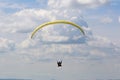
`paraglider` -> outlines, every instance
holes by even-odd
[[[85,34],[85,33],[83,29],[78,25],[72,22],[64,20],[54,20],[56,21],[47,22],[42,24],[33,30],[33,31],[30,37],[32,38],[30,39],[32,39],[37,31],[42,29],[43,28],[49,26],[47,25],[60,24],[68,24],[73,26],[74,27],[75,27],[80,30],[80,31],[84,36]],[[62,67],[62,61],[57,61],[57,63],[58,67]]]
[[[37,31],[43,28],[43,27],[47,27],[48,25],[57,24],[67,24],[72,25],[72,26],[77,28],[81,31],[84,36],[85,34],[85,33],[83,29],[78,25],[72,22],[64,20],[57,20],[55,21],[47,22],[42,24],[33,30],[32,35],[31,33],[31,38],[33,38],[33,37]]]

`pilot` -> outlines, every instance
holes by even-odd
[[[62,61],[57,61],[58,67],[62,67]]]

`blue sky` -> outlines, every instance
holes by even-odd
[[[5,0],[0,0],[0,58],[0,78],[25,79],[40,80],[84,80],[94,80],[99,79],[103,80],[107,79],[120,79],[119,74],[120,76],[120,63],[119,65],[120,57],[120,25],[120,1],[118,0],[65,0],[67,1],[61,0]],[[45,22],[49,21],[53,21],[55,20],[68,20],[73,22],[79,25],[85,30],[86,36],[81,35],[81,33],[75,28],[71,26],[65,25],[56,25],[44,28],[35,35],[37,36],[33,39],[29,39],[31,32],[39,25]],[[63,60],[63,68],[57,68],[56,60],[61,59]]]

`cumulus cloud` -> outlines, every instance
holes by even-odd
[[[0,16],[2,20],[0,22],[0,32],[3,33],[18,33],[28,37],[20,43],[16,42],[17,44],[15,52],[20,55],[24,57],[21,57],[27,61],[50,61],[55,60],[56,57],[57,59],[61,58],[61,57],[69,60],[70,59],[78,61],[81,60],[85,61],[86,60],[104,60],[104,59],[117,57],[119,54],[119,48],[110,41],[108,39],[96,36],[93,35],[91,30],[88,26],[87,22],[84,19],[82,15],[81,10],[71,9],[73,10],[67,9],[62,10],[60,9],[34,9],[25,9],[14,13],[6,16],[7,15]],[[60,24],[62,25],[57,25],[46,27],[38,32],[35,37],[34,39],[28,39],[29,36],[22,33],[26,33],[30,35],[30,34],[35,27],[45,22],[49,21],[53,21],[54,20],[68,20],[73,22],[79,25],[85,30],[86,36],[83,36],[79,30],[71,26]],[[98,4],[97,6],[107,3],[107,0],[85,0],[87,1],[78,0],[72,1],[74,0],[69,0],[64,3],[64,1],[62,0],[61,1],[57,0],[58,1],[53,0],[49,0],[48,5],[52,7],[59,5],[61,5],[58,7],[77,7],[75,6],[77,3],[77,6],[93,5]],[[1,39],[2,44],[3,44],[0,48],[1,48],[1,52],[3,50],[10,50],[14,49],[15,46],[10,46],[14,43],[10,42],[12,41]],[[111,18],[108,17],[104,19],[103,22],[108,23],[112,21]],[[7,48],[6,46],[2,46],[7,44]],[[51,5],[54,4],[53,6]],[[16,41],[18,40],[17,38]]]
[[[24,15],[26,16],[25,12],[29,13],[30,12],[31,12],[30,16],[34,17],[33,18],[37,16],[33,15],[35,13],[39,13],[39,11],[41,12],[41,15],[37,15],[43,19],[38,20],[41,21],[38,23],[43,23],[43,22],[55,20],[60,19],[69,20],[74,22],[77,24],[81,25],[85,31],[87,38],[82,36],[80,32],[76,28],[65,25],[58,25],[47,27],[39,31],[34,38],[35,39],[27,39],[22,42],[19,46],[20,52],[19,50],[20,55],[24,56],[24,59],[28,61],[51,61],[55,59],[56,58],[60,59],[59,58],[64,57],[65,59],[70,58],[70,59],[79,61],[80,60],[101,60],[109,58],[113,58],[117,56],[119,52],[117,46],[116,46],[110,41],[108,39],[96,36],[93,35],[91,30],[88,26],[87,24],[82,17],[77,15],[82,13],[78,11],[78,13],[79,14],[69,14],[69,10],[62,10],[64,11],[59,14],[58,13],[61,11],[57,10],[50,11],[42,10],[35,10],[27,9],[28,10],[21,11],[16,13],[16,15],[22,16]],[[48,16],[50,17],[45,17]],[[57,13],[58,15],[56,15]],[[61,27],[62,26],[64,27]]]
[[[108,3],[108,0],[83,0],[85,1],[81,0],[65,0],[67,1],[62,0],[58,1],[60,0],[49,0],[48,2],[48,6],[49,6],[53,8],[84,8],[82,7],[87,8],[96,8],[97,7],[105,4]]]
[[[18,33],[27,33],[31,31],[33,27],[33,26],[37,26],[42,23],[45,22],[54,20],[59,19],[64,19],[68,20],[70,17],[71,16],[72,16],[71,19],[72,20],[74,19],[76,22],[77,20],[77,19],[75,20],[75,15],[79,17],[79,18],[82,17],[78,15],[80,12],[81,11],[77,11],[73,10],[73,11],[68,10],[64,10],[64,12],[62,13],[61,12],[62,11],[56,10],[47,10],[39,9],[41,10],[31,9],[26,9],[22,10],[13,14],[7,15],[8,14],[0,16],[2,19],[0,23],[0,28],[2,28],[0,31],[3,32],[16,33],[20,32]],[[69,13],[70,12],[73,12],[78,14],[76,15],[77,14],[73,14],[71,13],[70,16],[69,16],[65,15]],[[85,21],[81,20],[83,23],[87,23]],[[57,15],[60,12],[62,14]],[[85,26],[87,26],[86,24]]]
[[[58,10],[45,10],[39,9],[41,10],[30,9],[27,9],[20,11],[13,14],[12,15],[8,15],[7,18],[5,15],[0,17],[4,19],[2,20],[1,21],[0,26],[2,29],[0,31],[4,33],[8,32],[9,33],[28,33],[32,31],[34,29],[33,26],[37,26],[42,23],[49,21],[58,20],[68,20],[74,22],[79,25],[83,27],[83,25],[85,30],[86,28],[86,34],[89,33],[87,34],[91,33],[89,28],[88,27],[87,23],[85,22],[79,14],[81,14],[81,12],[76,10],[71,10],[73,11],[67,10],[63,10],[63,12],[62,12]],[[42,33],[38,36],[41,36],[42,39],[40,39],[44,41],[47,40],[55,40],[56,38],[56,41],[67,40],[69,35],[71,35],[71,37],[69,37],[69,39],[74,39],[78,38],[73,35],[77,35],[76,36],[80,34],[80,32],[75,33],[77,32],[75,31],[79,31],[78,30],[71,26],[70,27],[67,25],[53,25],[57,27],[48,27],[42,30]],[[66,33],[65,35],[63,32],[64,30]],[[70,15],[70,12],[73,12],[71,13]],[[72,14],[73,13],[75,13],[76,14]],[[78,39],[80,37],[79,35]],[[50,39],[45,39],[48,38]],[[58,14],[60,15],[57,15]],[[69,17],[68,15],[69,14]],[[62,26],[64,27],[61,27]]]
[[[35,26],[37,22],[37,21],[42,20],[43,22],[48,20],[45,20],[50,18],[45,18],[46,15],[46,17],[51,17],[49,15],[47,16],[47,14],[46,10],[37,10],[39,11],[31,9],[29,10],[23,10],[19,12],[17,12],[13,14],[0,16],[2,19],[0,23],[0,26],[1,30],[0,31],[2,32],[17,33],[27,33],[31,31],[33,26]],[[43,15],[44,17],[42,17]]]
[[[96,36],[94,36],[85,43],[81,43],[73,44],[72,43],[68,44],[58,44],[54,43],[48,44],[49,43],[36,42],[36,44],[32,47],[27,48],[27,51],[22,52],[21,55],[25,56],[24,57],[24,58],[28,58],[27,59],[39,62],[40,61],[52,61],[58,59],[71,60],[79,62],[79,60],[82,61],[89,61],[87,60],[96,61],[100,61],[108,59],[113,59],[118,57],[119,59],[119,48],[114,44],[110,41],[108,39]]]
[[[47,27],[39,31],[34,38],[35,39],[29,39],[27,38],[20,43],[17,43],[18,46],[15,47],[18,48],[14,51],[18,54],[21,55],[23,59],[28,62],[33,61],[50,61],[61,58],[69,59],[78,61],[80,60],[84,61],[89,60],[104,60],[104,59],[117,57],[119,54],[119,48],[116,46],[111,42],[108,39],[96,36],[94,36],[94,35],[86,22],[82,16],[80,16],[81,12],[82,11],[74,10],[66,10],[66,9],[61,12],[60,10],[45,10],[39,9],[41,10],[31,9],[25,9],[10,15],[8,16],[10,17],[5,17],[2,22],[0,27],[3,27],[3,24],[5,27],[0,31],[2,32],[21,33],[19,34],[28,33],[30,36],[30,34],[35,27],[40,24],[49,21],[57,20],[59,19],[68,20],[73,22],[79,25],[85,30],[86,36],[81,35],[81,32],[77,29],[71,26],[65,25],[56,25]],[[2,45],[3,43],[7,44],[12,42],[2,40]],[[6,47],[1,46],[1,50],[3,48],[11,50],[10,46],[6,48]],[[5,23],[6,19],[8,24]],[[69,12],[71,11],[72,13]],[[71,14],[74,13],[76,14]]]

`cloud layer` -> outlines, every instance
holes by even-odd
[[[40,24],[47,21],[51,21],[60,19],[67,20],[74,22],[79,25],[85,30],[86,36],[81,35],[80,31],[77,29],[71,26],[65,25],[56,25],[44,28],[38,32],[33,40],[31,40],[27,38],[21,39],[23,40],[20,44],[16,43],[16,45],[10,41],[9,41],[2,39],[1,40],[2,44],[1,45],[1,50],[4,51],[11,50],[11,51],[15,48],[16,50],[14,51],[24,57],[24,59],[29,60],[27,59],[38,61],[50,61],[54,60],[56,55],[57,55],[59,59],[59,56],[65,56],[65,60],[67,58],[82,60],[101,60],[113,57],[113,58],[118,56],[119,54],[118,47],[111,42],[106,39],[99,37],[93,35],[91,30],[88,26],[88,25],[80,15],[81,13],[81,11],[73,10],[71,11],[66,9],[61,12],[61,10],[47,10],[39,9],[41,10],[29,9],[25,9],[15,13],[8,16],[0,16],[5,18],[1,21],[1,28],[4,26],[3,30],[2,28],[1,31],[3,33],[9,32],[8,33],[20,34],[24,36],[25,33],[28,38],[30,34],[35,27]],[[53,54],[55,55],[51,55],[51,53]],[[76,14],[71,14],[74,13]],[[108,22],[108,17],[107,20]],[[59,55],[58,53],[59,51]]]
[[[0,38],[0,53],[5,53],[6,52],[13,51],[14,50],[16,46],[14,42],[11,40],[6,39],[4,38]]]
[[[87,1],[78,0],[72,1],[74,0],[69,0],[64,3],[64,1],[62,0],[61,1],[57,0],[58,1],[53,0],[49,0],[48,2],[48,6],[55,9],[24,9],[9,15],[7,14],[0,16],[2,20],[0,22],[0,31],[2,34],[5,33],[14,34],[23,36],[22,38],[19,36],[22,42],[18,42],[18,38],[12,40],[12,41],[8,39],[0,38],[1,42],[0,51],[3,52],[10,51],[10,52],[14,50],[14,53],[24,57],[22,58],[28,61],[51,61],[55,60],[56,56],[59,58],[59,56],[69,60],[69,58],[73,60],[75,59],[76,61],[83,60],[83,61],[90,60],[101,61],[105,59],[114,58],[119,57],[119,47],[110,41],[105,38],[94,35],[91,30],[88,26],[87,22],[83,19],[82,13],[80,9],[73,9],[69,10],[68,7],[77,8],[75,7],[81,6],[85,6],[90,5],[90,7],[97,7],[104,4],[108,3],[108,1],[106,0],[85,0]],[[73,22],[79,25],[85,30],[86,36],[83,36],[78,29],[68,25],[56,25],[47,27],[39,31],[36,35],[34,39],[29,39],[29,37],[34,28],[40,24],[48,21],[52,21],[54,20],[68,20]],[[112,20],[108,17],[103,20],[101,20],[105,23],[110,23]],[[64,10],[57,8],[65,8]],[[59,7],[56,5],[60,5]]]
[[[70,20],[82,26],[85,31],[86,35],[86,37],[82,36],[80,32],[75,28],[67,26],[59,25],[58,25],[47,27],[39,32],[35,37],[33,40],[29,39],[24,40],[19,44],[18,45],[16,51],[19,55],[24,56],[23,58],[28,61],[30,60],[31,61],[52,61],[56,59],[56,56],[58,59],[61,58],[61,57],[69,60],[69,58],[72,60],[78,61],[81,60],[83,61],[90,60],[100,61],[106,59],[112,58],[116,58],[119,54],[119,48],[113,43],[106,39],[101,37],[95,36],[93,35],[91,30],[90,29],[87,24],[82,17],[77,14],[69,14],[69,10],[66,10],[62,13],[58,15],[54,15],[57,14],[61,11],[53,10],[54,11],[45,10],[34,10],[28,9],[16,13],[13,15],[17,15],[14,17],[16,18],[16,16],[22,17],[26,17],[27,20],[20,21],[18,21],[18,25],[24,22],[26,23],[24,25],[19,28],[16,27],[11,28],[14,29],[14,28],[17,30],[13,33],[19,33],[21,34],[26,33],[30,34],[31,30],[32,31],[31,27],[25,27],[30,31],[24,31],[24,26],[29,24],[25,21],[29,20],[28,21],[32,22],[31,24],[31,26],[33,22],[36,25],[47,21],[50,21],[60,19]],[[36,23],[36,24],[34,20],[38,21]],[[41,12],[40,13],[40,14],[37,13]],[[64,13],[65,15],[65,16],[63,15]],[[35,28],[34,26],[33,30]],[[20,19],[16,19],[18,20]],[[30,13],[32,14],[29,14]],[[49,17],[46,17],[47,16]],[[39,18],[40,17],[42,18]],[[61,27],[62,26],[64,27]],[[54,54],[51,54],[52,53]]]
[[[83,0],[85,1],[81,0],[65,0],[67,1],[61,0],[62,1],[56,0],[49,0],[48,3],[49,6],[53,8],[82,8],[82,7],[86,8],[84,7],[89,8],[95,8],[105,4],[108,3],[108,0]],[[59,5],[59,6],[58,7],[58,5]]]

